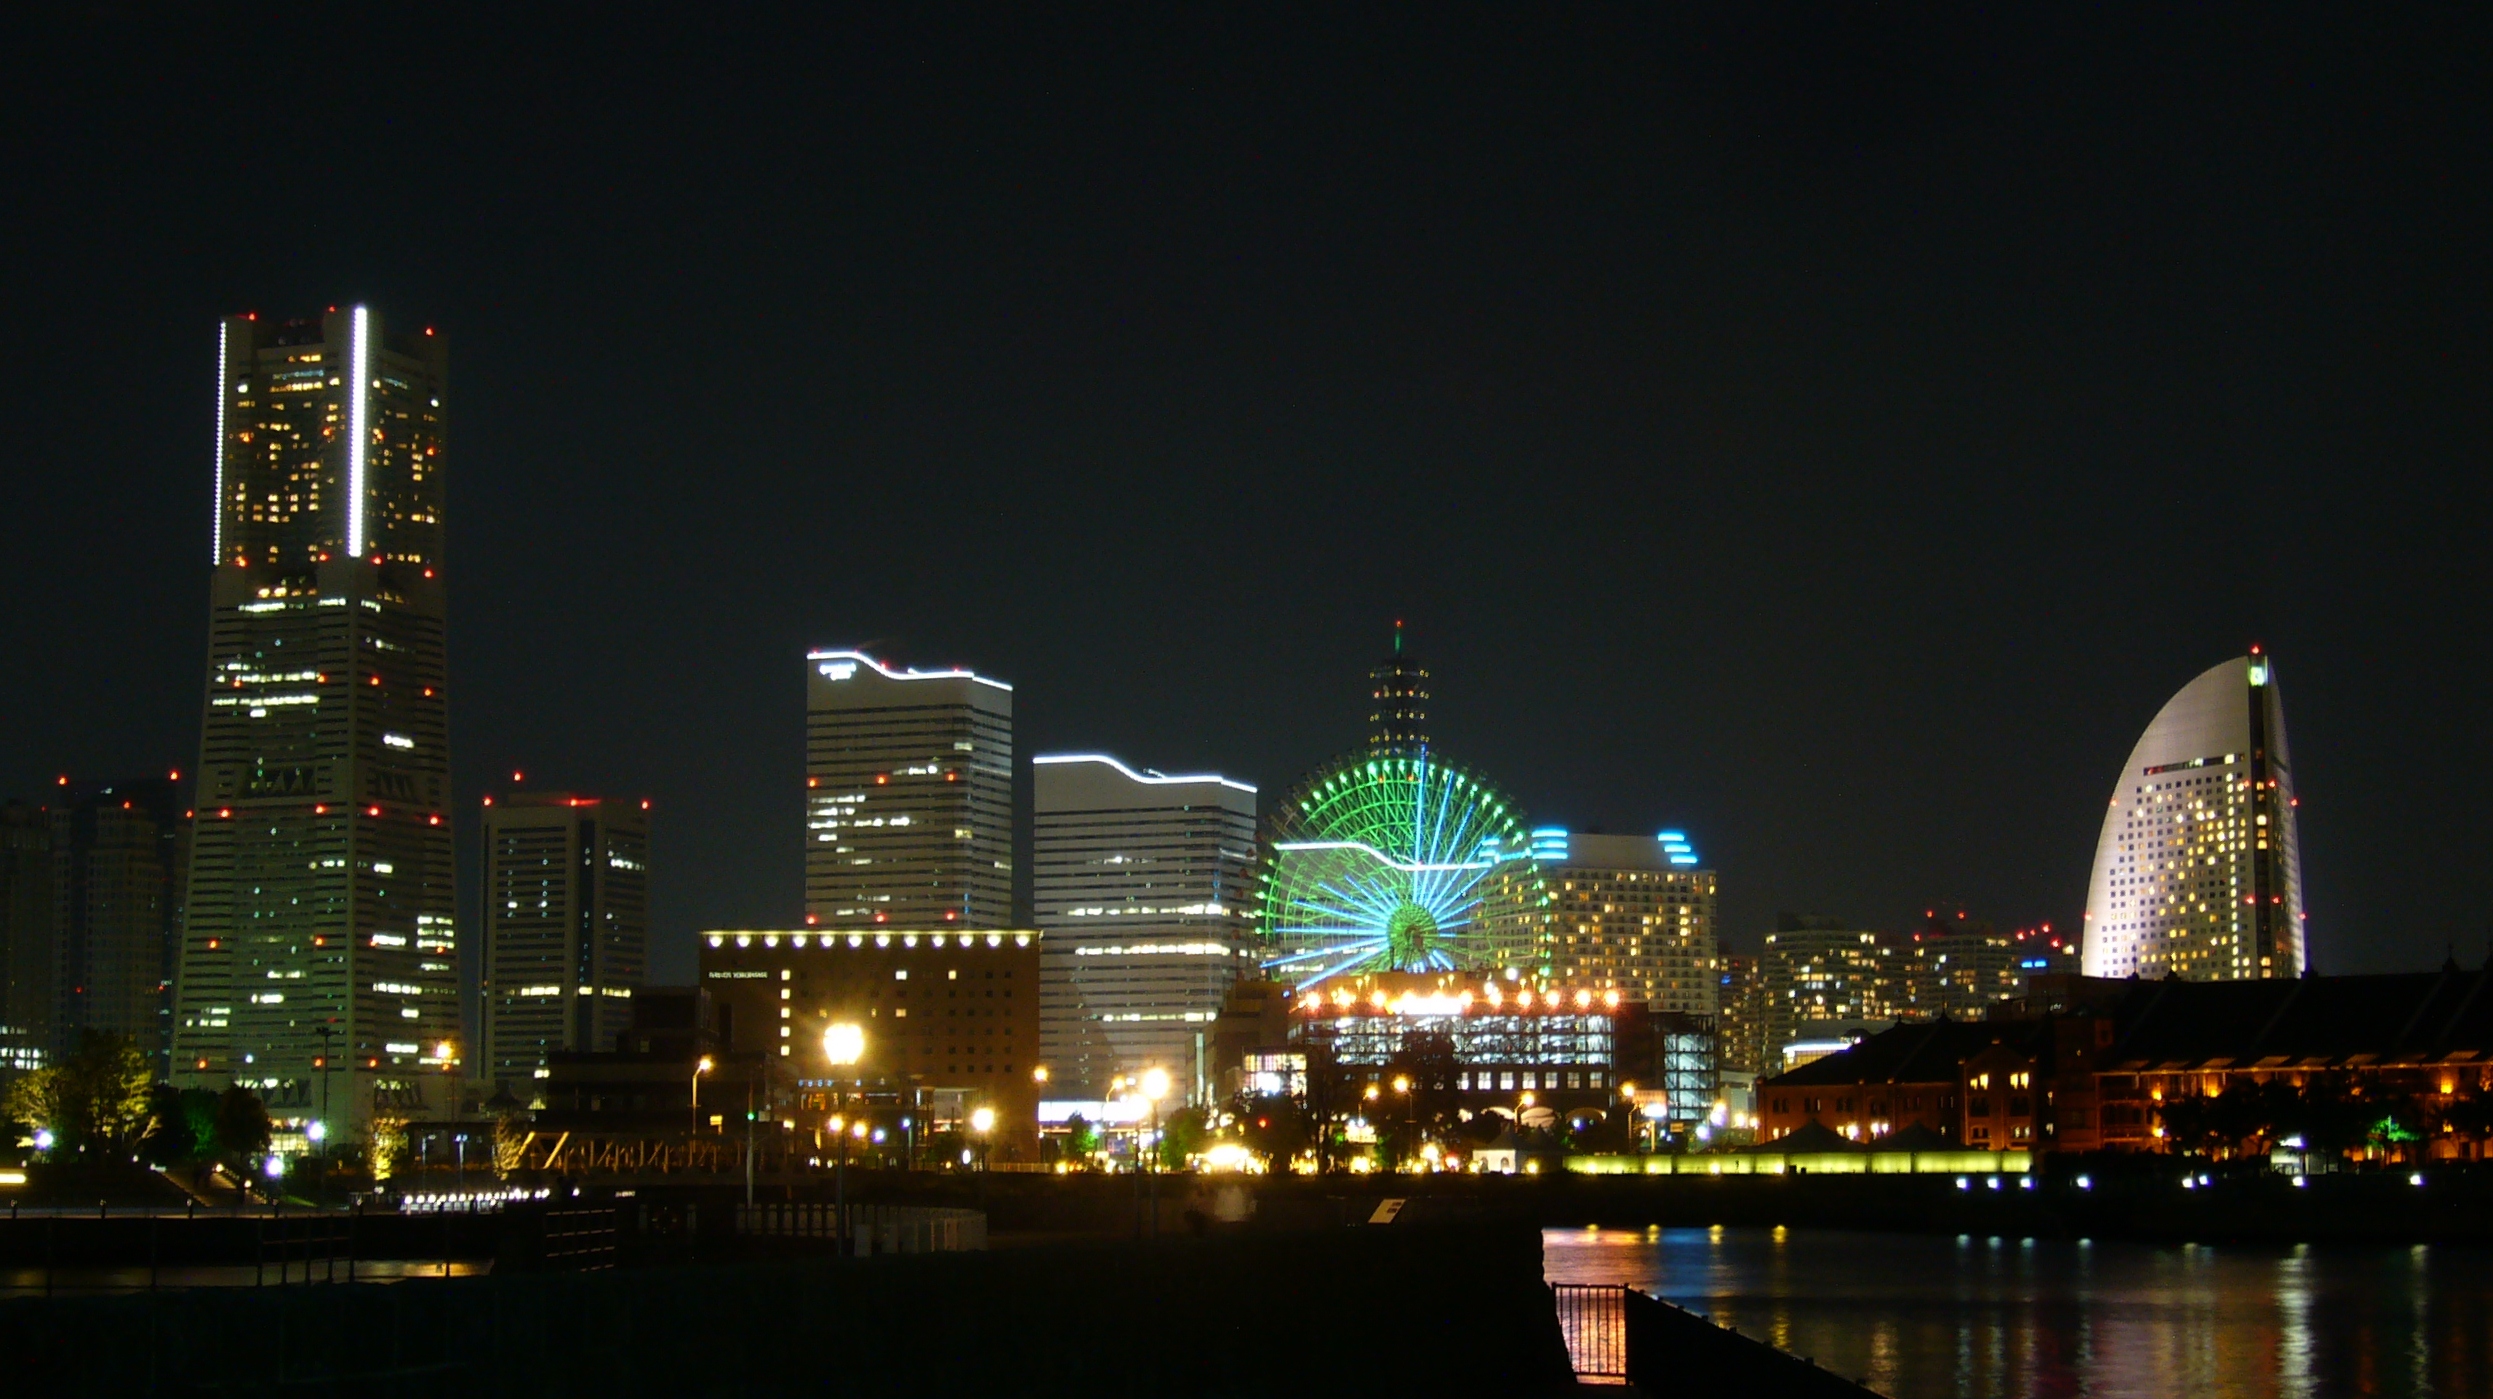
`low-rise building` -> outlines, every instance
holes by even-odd
[[[2351,1116],[2398,1124],[2344,1149],[2379,1149],[2419,1157],[2479,1156],[2484,1151],[2483,1108],[2493,1102],[2493,966],[2469,972],[2451,964],[2434,973],[2213,982],[2044,976],[1981,1022],[1947,1019],[1902,1026],[1758,1084],[1760,1139],[1771,1141],[1815,1122],[1852,1140],[1871,1141],[1915,1125],[1967,1147],[1990,1149],[2264,1151],[2334,1104],[2366,1105]],[[2222,1098],[2228,1111],[2211,1113],[2208,1101]]]
[[[994,1114],[985,1143],[994,1162],[1037,1159],[1041,935],[1035,931],[916,931],[718,930],[702,934],[698,951],[700,983],[718,1005],[720,1035],[728,1050],[774,1057],[799,1096],[795,1111],[827,1120],[845,1095],[898,1095],[917,1140],[973,1131],[982,1108]]]
[[[1306,1092],[1320,1098],[1334,1077],[1352,1094],[1383,1088],[1402,1070],[1421,1069],[1445,1080],[1430,1090],[1448,1108],[1475,1116],[1494,1114],[1534,1126],[1632,1112],[1625,1089],[1663,1086],[1668,1075],[1654,1016],[1616,989],[1538,987],[1478,975],[1382,973],[1336,980],[1302,993],[1291,1007],[1290,1047],[1306,1075]],[[1710,1079],[1710,1066],[1681,1064],[1688,1088]],[[1698,1024],[1692,1033],[1710,1042],[1710,1027]]]

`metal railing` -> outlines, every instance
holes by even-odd
[[[266,1285],[272,1263],[278,1284],[339,1281],[340,1263],[344,1264],[345,1281],[354,1282],[354,1215],[301,1212],[289,1217],[282,1210],[259,1222],[255,1232],[255,1285]]]
[[[1625,1288],[1617,1285],[1553,1284],[1551,1289],[1561,1331],[1574,1371],[1580,1380],[1625,1384],[1627,1379]]]
[[[566,1271],[589,1271],[611,1269],[617,1265],[617,1212],[612,1206],[549,1210],[545,1216],[545,1260],[550,1269]]]
[[[812,1238],[846,1241],[835,1245],[841,1252],[860,1255],[978,1251],[985,1249],[987,1217],[983,1211],[957,1208],[850,1204],[844,1230],[835,1206],[820,1203],[766,1202],[736,1207],[735,1230],[740,1235]]]

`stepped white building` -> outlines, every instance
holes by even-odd
[[[1255,973],[1259,951],[1249,919],[1258,807],[1255,787],[1216,775],[1173,776],[1131,768],[1105,755],[1069,754],[1035,757],[1034,904],[1037,924],[1046,934],[1041,961],[1041,1056],[1051,1073],[1051,1098],[1103,1098],[1115,1077],[1162,1067],[1189,1099],[1199,1101],[1211,1077],[1207,1039],[1231,984]]]

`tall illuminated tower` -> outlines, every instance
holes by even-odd
[[[1257,825],[1256,788],[1215,774],[1177,775],[1135,770],[1104,754],[1062,754],[1033,759],[1035,828],[1033,845],[1035,922],[1047,935],[1042,945],[1040,1047],[1054,1098],[1104,1098],[1115,1074],[1137,1075],[1154,1065],[1168,1071],[1190,1101],[1199,1101],[1218,1068],[1208,1057],[1211,1028],[1233,983],[1256,968],[1259,953],[1252,922]]]
[[[2124,764],[2099,837],[2084,919],[2083,966],[2085,974],[2223,980],[2297,977],[2307,962],[2293,778],[2273,661],[2257,648],[2201,673],[2162,707]]]
[[[888,667],[856,651],[822,650],[808,655],[806,755],[806,917],[809,925],[831,928],[1000,929],[1012,927],[1014,777],[1011,686],[964,670],[925,672]]]
[[[178,957],[183,881],[192,822],[177,775],[105,781],[63,781],[51,816],[54,863],[54,1053],[66,1056],[89,1030],[124,1035],[136,1043],[159,1076],[167,1070],[170,989]]]
[[[558,793],[514,792],[488,801],[483,814],[486,889],[480,958],[484,969],[479,1078],[500,1083],[526,1102],[543,1073],[549,1051],[610,1051],[630,1021],[633,996],[645,984],[648,934],[649,804]]]
[[[295,320],[230,317],[218,329],[208,670],[187,908],[176,987],[172,1066],[178,1081],[212,1087],[239,1080],[262,1094],[283,1129],[326,1118],[335,1137],[382,1113],[442,1111],[460,1055],[443,580],[444,343],[427,327],[395,331],[366,306]]]
[[[1371,707],[1369,718],[1369,747],[1372,752],[1416,753],[1428,746],[1427,715],[1429,672],[1404,651],[1402,622],[1396,621],[1391,656],[1370,671]]]

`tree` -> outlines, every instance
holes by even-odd
[[[1304,1042],[1306,1109],[1312,1136],[1317,1149],[1319,1169],[1328,1172],[1334,1169],[1334,1149],[1339,1143],[1345,1121],[1362,1107],[1361,1086],[1352,1072],[1341,1063],[1326,1027],[1318,1026]]]
[[[1297,1100],[1285,1094],[1265,1095],[1241,1095],[1233,1101],[1232,1110],[1245,1146],[1261,1159],[1268,1173],[1286,1172],[1290,1162],[1308,1145],[1310,1128],[1307,1115]]]
[[[214,1117],[213,1134],[216,1147],[226,1160],[247,1177],[252,1161],[266,1151],[273,1132],[273,1125],[263,1102],[257,1095],[239,1084],[233,1084],[219,1094]]]
[[[1201,1150],[1208,1136],[1207,1114],[1200,1108],[1188,1107],[1167,1115],[1161,1122],[1156,1153],[1160,1170],[1181,1170],[1189,1158]]]
[[[369,1126],[368,1160],[375,1183],[391,1178],[403,1167],[408,1151],[408,1118],[392,1112],[375,1115]]]
[[[2493,1093],[2477,1092],[2447,1102],[2440,1110],[2439,1121],[2444,1130],[2473,1142],[2481,1143],[2493,1137]]]
[[[2169,1152],[2186,1154],[2213,1153],[2224,1141],[2217,1123],[2218,1113],[2215,1097],[2193,1095],[2169,1099],[2163,1102],[2159,1114],[2165,1148]]]
[[[24,1075],[11,1088],[8,1115],[53,1133],[56,1150],[94,1163],[126,1161],[151,1120],[153,1076],[144,1053],[126,1036],[90,1030],[83,1035],[78,1050],[56,1065]]]
[[[513,1101],[512,1105],[497,1113],[492,1136],[492,1166],[497,1176],[506,1179],[520,1170],[525,1164],[527,1143],[532,1133],[532,1123],[528,1114]]]
[[[2274,1129],[2279,1138],[2301,1137],[2306,1151],[2334,1156],[2365,1144],[2383,1114],[2378,1105],[2340,1092],[2316,1081],[2300,1091],[2278,1116]]]
[[[1418,1155],[1424,1142],[1443,1141],[1460,1116],[1460,1095],[1456,1084],[1460,1063],[1452,1037],[1444,1032],[1422,1031],[1407,1034],[1383,1071],[1382,1082],[1388,1089],[1372,1114],[1394,1160],[1406,1160]]]
[[[212,1158],[217,1151],[216,1118],[219,1099],[216,1093],[203,1089],[178,1089],[169,1084],[157,1084],[152,1093],[150,1126],[138,1145],[141,1158],[151,1164],[168,1169],[193,1167]]]
[[[2394,1155],[2422,1140],[2427,1129],[2426,1115],[2413,1099],[2399,1095],[2368,1100],[2370,1123],[2365,1132],[2365,1144],[2387,1155]]]
[[[57,1069],[47,1068],[24,1073],[10,1084],[5,1103],[5,1115],[31,1132],[48,1130],[54,1134],[55,1146],[59,1146],[60,1130],[54,1124],[62,1120],[64,1115],[60,1102],[61,1081]]]
[[[1070,1114],[1066,1121],[1066,1134],[1063,1146],[1064,1157],[1079,1168],[1087,1169],[1099,1148],[1100,1142],[1099,1134],[1081,1114]]]

